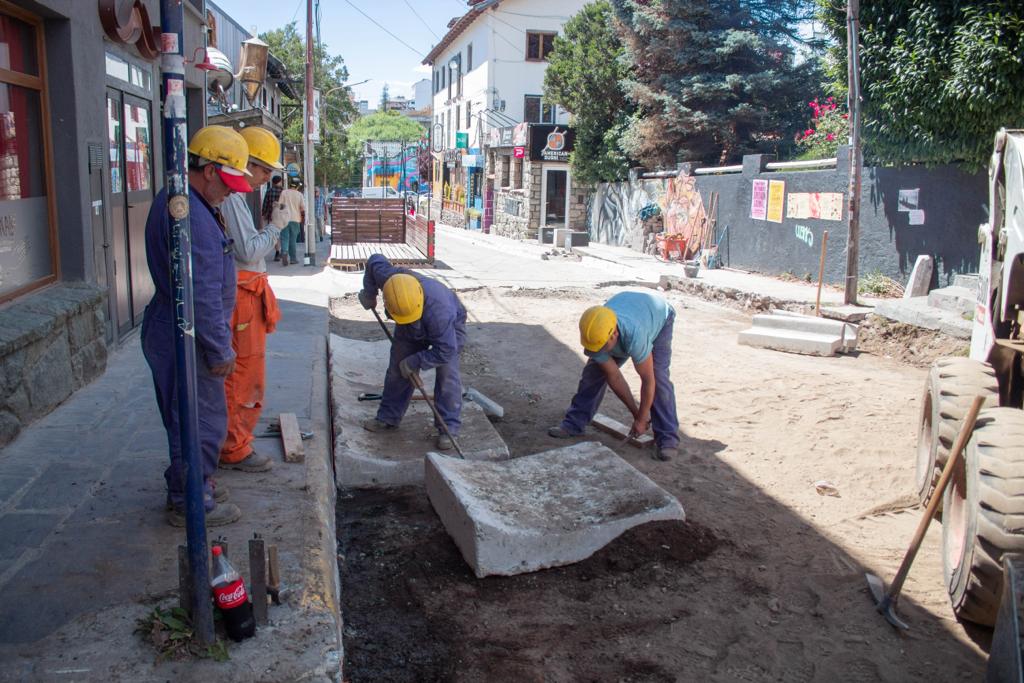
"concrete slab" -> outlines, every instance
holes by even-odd
[[[363,392],[380,392],[389,357],[390,343],[386,341],[363,341],[330,335],[331,391],[335,438],[334,448],[338,487],[382,487],[416,485],[423,483],[423,459],[428,452],[435,449],[436,430],[432,413],[425,401],[413,401],[398,430],[382,433],[373,433],[361,428],[360,421],[375,416],[379,401],[358,401],[357,396]],[[509,457],[509,449],[477,403],[463,399],[462,430],[458,437],[459,444],[467,458],[474,460],[503,460]],[[430,371],[421,375],[429,392],[433,386],[435,373]]]
[[[878,302],[875,308],[875,313],[896,321],[939,331],[956,338],[967,339],[971,338],[972,321],[959,314],[933,307],[928,304],[928,297],[922,296],[909,299],[892,299]]]
[[[573,563],[587,558],[628,529],[650,521],[686,519],[680,502],[606,447],[596,442],[586,442],[502,462],[474,462],[458,460],[432,453],[426,459],[426,490],[432,505],[477,577],[512,575]]]
[[[971,290],[972,292],[976,292],[979,284],[979,274],[954,274],[952,286],[962,287]]]
[[[774,329],[753,327],[740,333],[738,339],[740,344],[756,347],[806,355],[827,356],[835,355],[843,343],[842,337],[832,334],[821,334],[781,329]]]
[[[846,353],[856,350],[859,330],[858,325],[839,320],[782,310],[776,310],[770,315],[763,314],[754,316],[754,324],[759,327],[778,328],[810,332],[818,334],[835,334],[843,340],[839,351]]]
[[[927,295],[930,286],[934,265],[934,259],[929,255],[919,255],[912,270],[907,286],[905,287],[904,298],[909,298]]]
[[[958,286],[951,286],[932,290],[927,296],[929,305],[933,307],[954,312],[958,314],[973,314],[976,304],[976,290]]]

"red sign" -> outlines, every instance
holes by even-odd
[[[525,157],[525,147],[515,147],[513,150],[514,157],[521,159]]]

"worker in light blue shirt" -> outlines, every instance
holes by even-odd
[[[674,388],[670,378],[671,344],[675,312],[663,297],[652,292],[623,292],[613,296],[602,306],[594,306],[584,311],[579,324],[582,344],[588,357],[577,391],[561,424],[547,431],[554,438],[568,438],[581,434],[597,412],[608,385],[630,411],[634,418],[630,432],[640,436],[653,427],[656,446],[653,457],[660,460],[669,460],[678,453],[679,437]],[[619,369],[630,358],[641,378],[640,403],[636,401]]]

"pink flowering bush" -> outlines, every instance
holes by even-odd
[[[812,111],[811,127],[807,128],[804,132],[797,135],[796,140],[797,147],[801,150],[800,159],[818,159],[834,157],[840,144],[846,144],[848,139],[848,115],[840,111],[833,97],[829,97],[822,103],[816,98],[807,104]]]

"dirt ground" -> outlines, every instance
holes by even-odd
[[[685,524],[658,523],[630,531],[583,563],[516,577],[475,579],[419,489],[340,492],[338,507],[346,681],[841,681],[978,680],[984,670],[988,631],[966,628],[954,620],[942,582],[938,525],[933,525],[905,586],[899,609],[912,630],[898,634],[875,612],[864,581],[865,569],[892,578],[920,516],[909,504],[918,413],[926,372],[880,350],[833,358],[804,357],[739,346],[735,335],[749,324],[750,316],[671,292],[667,295],[677,310],[672,367],[683,437],[681,457],[667,464],[594,431],[585,438],[602,441],[680,500],[689,518]],[[547,437],[545,428],[558,422],[574,390],[582,364],[575,323],[582,308],[605,300],[614,290],[537,290],[483,289],[461,294],[470,314],[469,343],[462,360],[463,380],[505,406],[505,419],[495,424],[516,457],[563,445]],[[332,302],[332,332],[355,338],[384,338],[377,326],[350,296]],[[626,411],[609,393],[602,410],[624,422]],[[814,484],[825,479],[839,496],[820,496]],[[627,369],[626,376],[637,389],[636,372]]]

